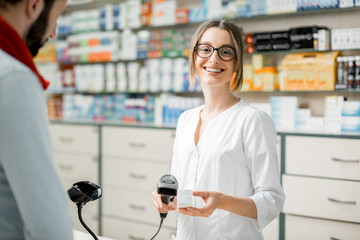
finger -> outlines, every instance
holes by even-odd
[[[207,195],[207,192],[205,191],[193,191],[193,196],[198,196],[203,197]]]
[[[193,194],[193,196],[196,196],[201,197],[205,202],[205,198],[206,200],[209,196],[209,192],[203,191],[194,191]]]
[[[201,209],[196,208],[192,207],[188,207],[187,210],[188,211],[196,215],[202,215],[203,214],[203,210]]]
[[[192,212],[187,210],[187,208],[178,208],[178,212],[182,214],[191,216],[195,216]]]

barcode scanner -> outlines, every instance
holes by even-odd
[[[170,202],[174,201],[175,198],[177,194],[178,184],[178,183],[176,179],[173,175],[167,174],[161,177],[158,182],[157,187],[157,193],[161,195],[161,199],[163,203],[169,205]],[[168,213],[160,213],[160,217],[161,219],[159,228],[155,235],[150,240],[154,239],[159,232],[161,228],[163,221],[166,217]]]
[[[161,177],[157,185],[157,193],[161,195],[162,202],[168,205],[169,205],[169,203],[173,201],[176,195],[177,195],[178,183],[176,179],[173,175],[167,174]],[[162,218],[166,218],[167,214],[168,213],[160,213],[160,217]]]
[[[100,187],[93,183],[88,181],[82,181],[80,182],[74,183],[71,188],[67,191],[70,199],[75,203],[76,203],[78,210],[78,216],[81,223],[84,227],[92,236],[95,240],[99,240],[96,236],[85,223],[82,218],[81,213],[82,208],[87,202],[96,200],[102,196],[102,190]]]

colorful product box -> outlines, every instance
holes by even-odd
[[[189,21],[189,9],[187,8],[183,8],[185,9],[177,9],[176,12],[176,22],[177,24],[182,23],[188,23]]]
[[[281,68],[282,72],[282,79],[281,77],[282,85],[282,91],[295,91],[302,90],[306,91],[311,90],[334,90],[334,86],[336,79],[336,58],[341,53],[335,50],[334,52],[322,53],[303,53],[289,54],[285,56],[282,62]]]

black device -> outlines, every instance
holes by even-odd
[[[96,200],[101,197],[102,197],[102,190],[100,187],[93,183],[89,181],[82,181],[80,182],[74,183],[72,187],[67,191],[69,198],[75,203],[76,203],[78,210],[78,216],[81,223],[84,227],[92,236],[95,240],[99,240],[96,236],[84,222],[82,218],[81,213],[82,208],[87,202]]]
[[[157,193],[161,195],[161,198],[162,202],[168,205],[171,201],[172,202],[177,195],[178,184],[177,180],[174,176],[170,174],[166,174],[161,177],[158,182],[157,187]],[[155,235],[150,240],[154,239],[159,232],[161,228],[163,221],[166,217],[168,213],[160,213],[160,217],[161,219],[159,228]]]
[[[163,202],[168,205],[169,203],[173,201],[176,195],[177,195],[178,183],[176,179],[173,175],[167,174],[161,177],[157,185],[157,193],[161,195],[162,202]],[[165,218],[167,215],[167,213],[163,214],[164,213],[160,213],[161,218]]]

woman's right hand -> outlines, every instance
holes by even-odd
[[[176,201],[176,196],[174,200],[175,201],[170,202],[169,205],[165,204],[161,199],[161,195],[157,193],[156,189],[155,191],[152,192],[152,200],[153,204],[158,211],[158,212],[162,213],[166,213],[169,211],[177,210],[176,209],[177,204]]]

